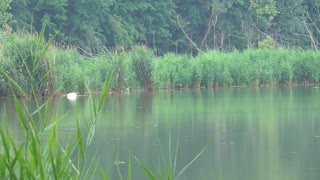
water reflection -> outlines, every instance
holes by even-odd
[[[282,179],[318,179],[320,175],[320,159],[317,155],[320,151],[320,113],[318,109],[320,105],[320,88],[298,88],[233,88],[196,91],[177,91],[125,94],[113,95],[109,97],[97,122],[96,134],[90,147],[88,156],[96,156],[102,167],[108,172],[112,179],[118,179],[118,173],[114,162],[126,162],[119,165],[125,178],[129,153],[135,154],[145,165],[156,173],[160,165],[165,159],[168,164],[170,149],[172,159],[177,159],[177,173],[186,165],[208,144],[205,153],[188,169],[183,173],[180,179],[231,179]],[[62,98],[54,102],[52,112],[60,114],[67,114],[59,127],[61,137],[73,136],[75,132],[65,130],[75,128],[76,120],[80,122],[82,130],[86,131],[85,122],[90,122],[91,116],[91,101],[86,97],[79,97],[74,104]],[[6,121],[14,131],[18,131],[19,124],[11,101],[7,99],[0,102],[1,124],[10,116],[10,121]],[[132,165],[134,179],[147,179],[147,177],[134,161]],[[180,150],[176,158],[174,154],[177,142]],[[57,115],[52,113],[53,118]]]

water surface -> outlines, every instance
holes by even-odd
[[[171,161],[177,160],[176,175],[206,146],[205,152],[188,168],[184,172],[179,179],[215,179],[234,180],[238,179],[255,180],[296,180],[318,180],[320,176],[320,89],[309,87],[299,87],[295,88],[238,88],[216,89],[197,91],[180,91],[136,93],[109,96],[97,122],[95,136],[89,148],[88,158],[95,157],[100,164],[112,179],[119,179],[115,163],[116,159],[125,163],[119,165],[124,179],[126,176],[128,159],[130,152],[134,155],[156,174],[159,166],[165,162],[169,165],[171,150]],[[62,137],[70,137],[75,136],[76,121],[80,121],[81,129],[87,131],[84,121],[90,121],[91,101],[86,97],[79,97],[75,102],[71,102],[64,98],[58,98],[52,107],[54,112],[61,114],[67,113],[59,128],[59,132]],[[4,119],[8,119],[8,123],[14,132],[19,135],[19,125],[11,99],[0,99],[1,124],[4,124]],[[136,162],[132,158],[133,179],[148,179]],[[175,152],[176,144],[179,150],[177,156]]]

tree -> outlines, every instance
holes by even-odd
[[[0,0],[0,28],[3,28],[8,25],[8,24],[11,20],[12,18],[12,14],[11,14],[7,11],[10,9],[10,5],[12,1],[13,0]]]
[[[9,11],[13,16],[14,24],[13,22],[12,26],[15,30],[19,30],[30,31],[33,27],[33,10],[37,2],[37,0],[15,0],[11,3],[11,7]]]
[[[35,23],[35,27],[37,31],[40,31],[43,26],[44,23],[46,27],[46,36],[54,35],[60,32],[61,32],[62,25],[67,21],[67,11],[66,7],[67,7],[68,0],[53,0],[55,1],[49,0],[38,0],[34,8],[33,18]],[[63,37],[63,33],[60,33],[60,38]],[[55,40],[59,40],[61,39],[57,39]]]
[[[311,44],[309,36],[306,30],[305,22],[307,21],[306,13],[305,0],[278,0],[277,3],[279,14],[275,18],[274,22],[272,26],[272,32],[271,34],[273,38],[277,43],[279,47],[279,45],[286,47],[310,48],[310,44]]]

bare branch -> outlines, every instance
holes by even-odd
[[[310,16],[309,12],[305,13],[307,14],[308,18],[315,27],[320,34],[320,29],[319,28],[314,21]]]
[[[312,45],[317,52],[317,45],[316,44],[312,33],[309,29],[307,25],[306,21],[304,21],[304,25],[309,35],[309,37],[312,43]]]
[[[215,19],[213,19],[214,17],[214,10],[215,9],[211,8],[211,14],[209,19],[208,24],[207,30],[202,40],[200,47],[203,48],[204,43],[206,42],[209,34],[212,28],[213,27],[214,27],[214,31],[215,31],[215,27],[217,23],[218,17],[219,16],[215,15]]]
[[[188,35],[183,28],[180,23],[179,17],[177,17],[177,22],[179,26],[183,33],[192,45],[196,48],[198,52],[202,53],[204,52],[200,49],[198,47],[196,44],[197,43],[194,43],[190,37]]]

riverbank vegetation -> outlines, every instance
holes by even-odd
[[[98,165],[89,162],[89,168],[84,165],[88,162],[85,156],[86,149],[94,135],[96,117],[105,99],[107,88],[105,79],[111,76],[110,91],[125,92],[142,89],[149,90],[187,88],[243,86],[289,86],[297,84],[317,84],[320,79],[320,54],[318,50],[320,42],[320,22],[319,3],[315,0],[290,0],[272,0],[261,2],[251,0],[221,1],[184,1],[178,0],[148,1],[144,0],[128,2],[117,0],[110,1],[94,0],[83,1],[67,0],[52,1],[48,0],[9,0],[0,2],[0,97],[13,96],[25,139],[18,144],[7,129],[0,127],[0,177],[16,179],[27,177],[34,179],[85,179],[94,176],[98,170]],[[75,139],[71,139],[66,147],[59,143],[57,128],[61,115],[50,115],[50,102],[53,95],[75,92],[82,94],[102,91],[101,99],[92,103],[92,120],[88,125],[87,144],[78,125],[76,129],[77,134]],[[37,104],[37,109],[32,111],[18,100],[17,96],[36,98],[37,95],[47,96],[48,100],[43,104]],[[138,159],[132,156],[152,180],[156,177]],[[170,161],[167,178],[176,176]],[[128,172],[131,171],[131,163],[128,163]],[[132,176],[128,173],[128,180]]]
[[[29,95],[32,89],[37,93],[42,95],[75,91],[81,93],[88,90],[99,91],[104,78],[112,73],[114,76],[111,90],[124,92],[130,90],[140,89],[155,90],[155,89],[228,86],[240,86],[285,85],[319,83],[319,64],[320,24],[319,3],[314,0],[309,1],[301,0],[291,2],[280,0],[272,0],[264,2],[249,0],[226,1],[222,2],[207,0],[194,2],[194,1],[167,0],[159,2],[146,0],[129,2],[117,0],[112,1],[90,0],[83,2],[71,0],[61,0],[54,2],[47,0],[23,0],[15,1],[4,1],[0,9],[0,66],[7,75],[0,73],[0,96],[10,95],[12,90],[8,77],[12,78],[11,82],[16,82]]]
[[[72,92],[82,93],[100,91],[105,77],[112,75],[113,79],[111,86],[112,91],[126,92],[132,90],[143,89],[150,90],[184,88],[191,88],[227,86],[274,86],[319,83],[320,77],[320,53],[312,50],[307,50],[272,48],[249,49],[244,51],[222,52],[213,50],[201,53],[196,56],[183,55],[171,53],[167,53],[162,56],[156,56],[153,50],[143,46],[135,46],[127,51],[121,49],[110,51],[103,49],[98,55],[91,57],[84,56],[71,46],[63,49],[54,45],[52,41],[45,41],[42,32],[38,35],[34,34],[5,32],[0,47],[0,65],[1,69],[0,80],[0,96],[12,95],[12,88],[18,96],[23,92],[29,94],[33,93],[45,95]],[[12,82],[17,83],[21,89],[17,90]]]

